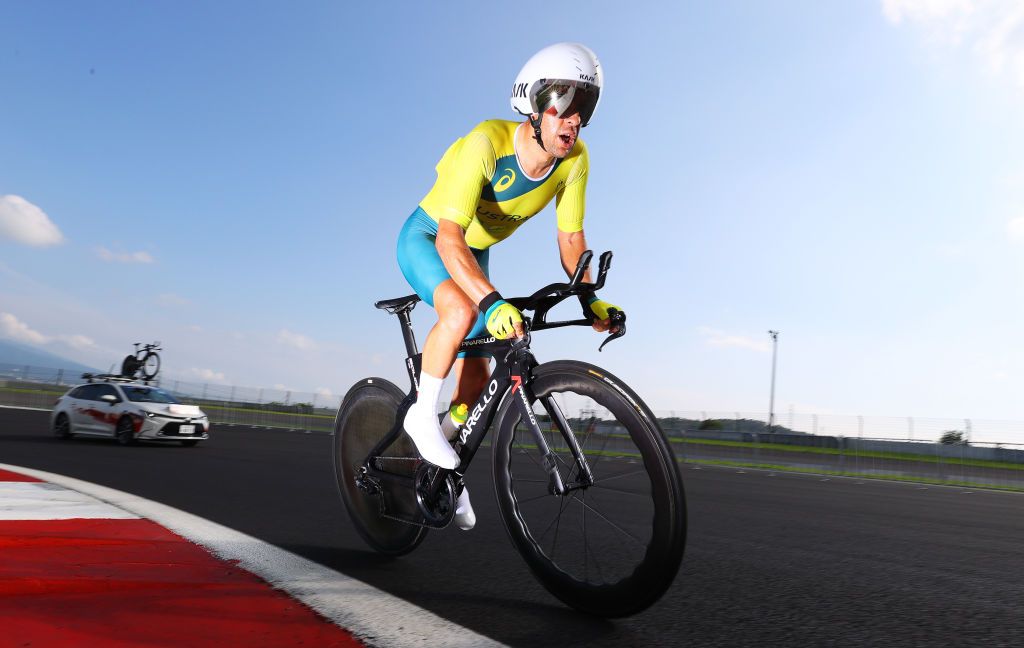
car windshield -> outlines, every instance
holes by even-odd
[[[128,399],[134,402],[173,403],[178,403],[178,400],[174,398],[171,394],[161,389],[150,387],[136,387],[126,386],[122,388]]]

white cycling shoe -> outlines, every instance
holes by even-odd
[[[457,499],[456,504],[456,510],[453,521],[458,528],[462,530],[469,530],[475,527],[476,521],[476,516],[469,499],[468,489],[464,486],[462,492]]]
[[[456,468],[460,461],[458,456],[442,432],[436,414],[429,412],[422,414],[415,403],[408,411],[403,422],[403,426],[406,432],[413,441],[417,450],[424,459],[430,463],[445,469],[451,470]]]

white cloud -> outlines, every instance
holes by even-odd
[[[94,340],[86,336],[77,334],[75,335],[71,335],[57,336],[59,341],[77,350],[92,350],[98,348]]]
[[[171,293],[165,293],[159,295],[156,299],[157,304],[161,306],[171,308],[188,306],[192,303],[187,299],[178,295]]]
[[[205,382],[225,382],[226,380],[224,373],[205,368],[192,368],[189,372]]]
[[[972,9],[972,0],[883,0],[883,12],[888,20],[896,24],[902,23],[904,19],[911,21],[922,21],[942,19],[948,19],[952,16],[970,13]]]
[[[315,392],[317,395],[326,397],[331,399],[334,395],[332,390],[324,387],[320,387],[315,390]]]
[[[286,329],[282,329],[278,334],[277,338],[280,343],[302,350],[314,350],[317,345],[311,338],[297,333],[292,332]]]
[[[4,312],[0,314],[0,334],[16,341],[26,343],[39,345],[47,343],[50,338],[32,329],[12,314]]]
[[[966,44],[991,71],[998,73],[1007,71],[1018,84],[1024,87],[1024,4],[1018,0],[882,0],[883,13],[892,24],[912,23],[925,29],[932,40],[954,46]]]
[[[705,340],[706,344],[713,347],[720,348],[743,348],[761,352],[767,352],[771,350],[771,344],[767,341],[757,340],[749,337],[731,334],[708,327],[701,327],[697,330]]]
[[[113,252],[103,246],[97,249],[97,256],[104,261],[131,264],[150,264],[156,261],[149,253],[142,251],[126,253]]]
[[[1024,243],[1024,216],[1023,216],[1010,219],[1007,224],[1007,233],[1011,241],[1020,243]]]
[[[38,247],[56,245],[64,242],[64,238],[59,229],[40,208],[17,195],[2,195],[0,199],[0,238],[6,238],[22,244]]]
[[[0,336],[17,341],[34,345],[42,345],[57,342],[79,351],[97,350],[99,347],[93,339],[80,334],[48,336],[35,330],[12,314],[0,311]]]

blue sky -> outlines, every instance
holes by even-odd
[[[404,381],[397,324],[371,307],[374,300],[410,293],[394,261],[394,240],[402,223],[434,181],[434,165],[449,144],[485,118],[514,118],[506,94],[520,66],[534,51],[552,42],[577,39],[596,50],[606,70],[606,91],[592,124],[582,133],[592,153],[586,232],[595,250],[614,249],[615,261],[603,296],[628,311],[630,335],[598,354],[599,337],[582,329],[536,336],[538,358],[573,357],[599,363],[626,379],[658,410],[766,412],[771,362],[768,329],[780,330],[776,409],[823,413],[1024,419],[1024,354],[1019,340],[1024,311],[1024,11],[1012,0],[887,0],[880,2],[587,3],[573,8],[556,3],[532,14],[494,3],[115,3],[5,3],[0,9],[0,335],[101,367],[117,362],[136,340],[162,340],[167,377],[197,382],[265,386],[338,395],[364,374]],[[492,251],[492,278],[505,295],[525,294],[560,277],[552,207]],[[428,308],[413,313],[421,341],[433,319]]]

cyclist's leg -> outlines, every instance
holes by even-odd
[[[451,405],[465,404],[470,408],[478,398],[486,384],[490,374],[490,357],[466,357],[457,359],[454,365],[456,380],[456,387],[451,399]]]
[[[459,345],[469,332],[478,318],[476,306],[451,278],[439,256],[435,247],[436,225],[422,209],[417,209],[406,222],[398,240],[398,260],[404,275],[420,297],[438,312],[439,319],[428,335],[423,348],[418,400],[406,415],[404,426],[422,455],[430,462],[446,468],[454,468],[458,462],[457,456],[442,433],[436,415],[440,389],[452,366]],[[476,250],[478,261],[484,252]]]
[[[456,388],[450,402],[454,406],[460,404],[471,406],[476,401],[487,382],[490,372],[490,353],[473,350],[461,353],[455,365],[456,375]],[[477,316],[472,328],[466,337],[477,337],[486,333],[486,328],[484,316],[477,311]],[[484,250],[475,255],[485,276],[489,278],[489,250]]]

